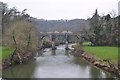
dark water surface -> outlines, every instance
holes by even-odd
[[[99,69],[98,69],[81,58],[79,57],[75,57],[71,55],[68,55],[69,51],[65,51],[64,47],[66,46],[62,45],[59,45],[61,46],[58,46],[56,51],[53,51],[49,48],[45,49],[42,56],[35,57],[36,60],[34,60],[24,64],[14,66],[7,69],[3,71],[3,77],[8,78],[113,78],[114,76],[110,74],[106,73],[106,72]]]

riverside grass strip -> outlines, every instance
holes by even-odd
[[[0,47],[0,58],[4,59],[2,60],[9,58],[12,53],[13,53],[13,49],[5,47]]]
[[[118,47],[110,47],[110,46],[89,46],[88,44],[87,46],[84,45],[84,46],[80,46],[80,45],[74,45],[74,46],[72,46],[74,48],[75,54],[72,55],[84,57],[83,58],[97,67],[101,68],[101,69],[111,73],[111,74],[115,74],[116,76],[120,77],[120,72],[118,67],[118,49],[119,49]],[[85,50],[85,46],[88,50],[94,50],[92,52]],[[104,51],[102,52],[103,55],[102,55],[99,53],[100,51]],[[96,56],[97,52],[99,55]],[[101,49],[99,49],[100,47],[103,47]],[[96,47],[100,50],[97,50]],[[107,53],[112,52],[110,54]],[[87,48],[90,47],[90,49]],[[91,49],[91,47],[94,47]],[[109,50],[107,50],[107,47]],[[96,53],[94,53],[96,51]],[[105,52],[104,54],[103,52]],[[104,55],[106,53],[106,55]],[[114,58],[115,60],[113,60]],[[116,55],[115,55],[116,52]],[[93,54],[95,54],[93,55]],[[102,56],[100,57],[100,56]],[[105,56],[103,57],[103,56]],[[110,56],[112,56],[110,57]],[[98,47],[99,47],[99,48]],[[93,54],[92,53],[93,53]]]
[[[90,54],[91,54],[96,57],[102,59],[106,59],[111,61],[112,63],[117,65],[118,63],[118,49],[120,48],[116,47],[102,46],[94,46],[96,47],[90,46],[84,46],[83,49]]]

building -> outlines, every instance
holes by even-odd
[[[118,3],[118,15],[120,15],[120,0]]]

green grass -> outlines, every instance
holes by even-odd
[[[0,47],[0,59],[4,59],[3,60],[9,57],[11,57],[9,56],[13,53],[13,49],[12,49],[5,47]]]
[[[118,47],[114,47],[104,46],[94,46],[96,47],[90,46],[84,46],[84,48],[83,46],[84,50],[96,57],[100,59],[107,59],[111,61],[112,63],[117,64],[118,62]]]

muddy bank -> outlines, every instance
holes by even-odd
[[[32,59],[33,59],[34,54],[30,52],[27,53],[29,54],[18,54],[20,55],[16,54],[2,61],[2,69],[5,69],[11,66],[19,64],[25,63]]]
[[[112,74],[114,74],[120,78],[120,71],[118,67],[118,65],[116,65],[112,64],[109,60],[103,60],[97,59],[97,58],[93,56],[81,49],[80,50],[73,48],[75,49],[71,51],[71,54],[77,57],[81,57],[89,62],[95,66],[108,72]]]

